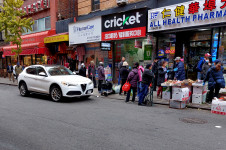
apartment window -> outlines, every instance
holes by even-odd
[[[51,29],[51,24],[50,17],[45,17],[47,18],[42,18],[34,21],[34,23],[32,27],[33,30],[31,31],[29,31],[23,34],[28,34],[38,32],[49,30]]]
[[[100,0],[92,0],[92,11],[95,11],[100,9]]]

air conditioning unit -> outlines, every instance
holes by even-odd
[[[128,2],[128,0],[116,0],[117,5],[119,6],[123,6],[127,4]]]

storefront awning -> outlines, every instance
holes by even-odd
[[[63,34],[58,34],[51,36],[46,37],[44,38],[44,42],[45,44],[49,43],[53,43],[60,42],[69,41],[69,37],[68,33],[61,33]]]
[[[29,44],[23,44],[21,45],[22,49],[26,49],[31,48],[38,47],[40,43],[33,43]],[[11,46],[7,46],[3,47],[4,52],[6,50],[18,49],[17,48],[17,46],[15,45]]]
[[[24,49],[20,54],[21,55],[27,55],[40,54],[44,54],[49,50],[46,48],[39,48],[35,47],[37,48]],[[4,53],[2,53],[6,56],[13,56],[16,54],[14,53],[10,50],[4,50]]]

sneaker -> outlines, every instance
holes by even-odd
[[[146,106],[146,105],[142,103],[138,103],[138,106]]]

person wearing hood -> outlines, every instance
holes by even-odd
[[[146,68],[143,73],[142,78],[141,86],[140,87],[140,91],[138,95],[139,99],[138,105],[140,106],[144,106],[143,101],[144,103],[144,98],[146,97],[148,93],[148,89],[153,80],[154,76],[154,75],[151,70],[152,69],[152,65],[150,64],[149,63],[146,67]]]
[[[86,70],[85,65],[86,64],[82,63],[80,68],[79,71],[79,75],[85,77],[86,77]]]
[[[124,61],[122,66],[120,70],[121,84],[121,86],[119,94],[120,96],[122,92],[122,87],[126,82],[129,72],[127,68],[128,67],[128,63],[125,61]],[[126,92],[123,93],[126,94]]]
[[[99,63],[98,72],[98,89],[99,93],[103,94],[102,93],[102,89],[101,91],[102,88],[102,84],[104,80],[105,82],[105,76],[104,67],[102,66],[104,66],[103,62],[101,62]]]
[[[22,67],[18,61],[16,68],[15,66],[16,78],[17,79],[19,75],[23,70]]]
[[[204,83],[208,81],[208,88],[210,92],[209,93],[209,97],[208,102],[211,102],[214,96],[215,97],[219,98],[219,92],[221,88],[225,88],[225,82],[223,74],[224,68],[223,69],[222,64],[220,60],[218,59],[216,60],[215,60],[214,64],[215,66],[209,69],[207,73],[206,77],[203,82],[203,86],[204,85],[206,84]]]
[[[139,63],[135,63],[132,70],[129,74],[127,80],[131,85],[131,87],[127,94],[126,101],[127,102],[129,102],[130,99],[131,89],[133,92],[132,102],[135,102],[135,98],[137,90],[137,83],[139,80],[139,76],[138,71]]]
[[[175,60],[176,64],[174,69],[175,75],[175,79],[181,81],[185,80],[185,71],[184,64],[181,60],[181,57],[176,57]]]

